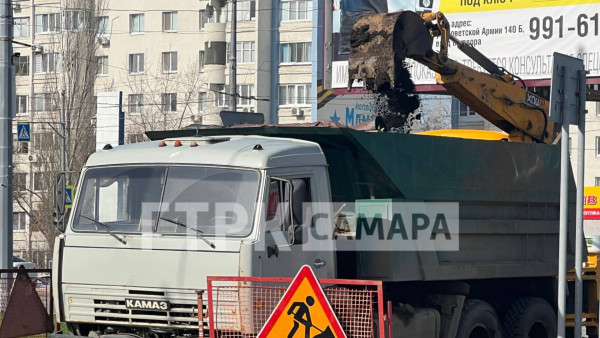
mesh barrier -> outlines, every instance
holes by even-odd
[[[52,307],[51,290],[51,269],[36,269],[34,270],[27,270],[29,279],[34,286],[35,290],[47,311],[49,314]],[[13,289],[14,284],[17,277],[17,273],[23,271],[16,269],[12,269],[8,270],[0,270],[0,314],[3,314],[6,310],[11,292]]]
[[[207,313],[211,338],[223,338],[256,337],[284,294],[292,278],[240,277],[208,277],[208,309]],[[319,279],[325,294],[345,333],[350,338],[370,338],[376,335],[375,330],[375,319],[379,320],[380,337],[383,337],[383,320],[384,316],[382,300],[383,299],[381,282],[375,281],[364,281],[329,279]]]
[[[0,337],[14,337],[38,335],[53,331],[52,312],[51,270],[47,269],[4,269],[0,271]]]

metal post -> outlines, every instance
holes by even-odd
[[[574,338],[581,338],[582,334],[582,306],[583,292],[582,267],[583,263],[582,250],[582,246],[584,242],[583,223],[583,209],[584,187],[585,147],[585,95],[586,91],[585,74],[582,70],[579,73],[579,109],[577,113],[578,123],[578,138],[577,171],[576,216],[575,251],[575,292],[574,325]]]
[[[232,19],[231,26],[230,49],[230,91],[231,107],[232,111],[237,111],[237,60],[236,56],[237,52],[237,0],[232,0]]]
[[[12,113],[14,108],[13,95],[13,88],[15,85],[15,80],[12,65],[12,57],[13,53],[12,44],[13,33],[12,30],[13,26],[12,5],[10,0],[0,0],[0,268],[4,269],[8,268],[12,268],[13,241],[13,208],[12,204],[13,184],[12,145]]]
[[[563,121],[562,125],[561,142],[561,166],[560,189],[560,219],[559,242],[559,259],[558,282],[558,320],[557,337],[561,338],[565,338],[566,289],[567,257],[567,233],[568,211],[568,199],[569,155],[568,150],[569,140],[569,125],[567,121]]]
[[[66,130],[65,126],[66,122],[66,112],[65,108],[66,102],[65,89],[63,89],[61,95],[62,93],[62,102],[61,123],[60,121],[61,127],[61,131],[62,135],[61,137],[62,143],[61,148],[62,146],[61,157],[61,172],[66,173],[67,169],[66,160],[67,157],[66,152],[67,152],[66,145]]]

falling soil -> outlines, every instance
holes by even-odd
[[[381,116],[385,122],[388,131],[393,131],[406,133],[410,133],[410,125],[413,120],[420,120],[420,114],[418,110],[420,106],[420,100],[418,95],[416,94],[415,85],[412,81],[406,62],[402,62],[402,68],[398,67],[398,62],[396,65],[396,81],[393,87],[389,81],[381,82],[374,82],[372,89],[375,97],[374,116]]]
[[[351,40],[351,52],[349,62],[349,78],[360,79],[365,82],[365,87],[373,92],[375,96],[375,108],[373,112],[375,116],[381,116],[385,121],[387,130],[396,130],[402,132],[410,132],[410,120],[419,119],[420,115],[417,111],[420,106],[420,99],[416,93],[416,89],[411,77],[405,57],[405,46],[398,44],[398,40],[394,41],[394,35],[399,33],[395,31],[395,24],[401,13],[391,13],[363,17],[359,19],[353,28]]]

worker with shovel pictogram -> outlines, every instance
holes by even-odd
[[[293,338],[300,326],[301,323],[304,327],[304,338],[335,338],[329,326],[324,330],[322,330],[313,325],[310,314],[309,306],[313,306],[315,301],[313,297],[307,295],[306,299],[306,303],[302,302],[294,302],[288,310],[287,313],[289,315],[293,315],[294,324],[289,333],[287,338]],[[311,332],[311,328],[314,328],[320,332],[320,333],[315,336],[311,337],[310,330]]]

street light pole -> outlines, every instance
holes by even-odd
[[[66,130],[65,126],[66,122],[66,115],[65,104],[66,102],[65,89],[63,89],[61,95],[62,93],[62,109],[60,122],[62,135],[61,139],[62,139],[61,163],[61,172],[66,173],[67,169],[66,160],[67,157],[66,152],[67,152],[66,145]]]
[[[11,0],[0,0],[0,268],[4,269],[12,268],[13,240],[13,208],[12,204],[13,182],[12,143],[12,112],[14,108],[13,95],[13,91],[15,84],[15,80],[12,65],[12,57],[13,53],[12,44],[13,32],[12,34],[13,18]]]
[[[232,19],[231,26],[230,49],[230,90],[231,108],[233,112],[237,111],[237,54],[237,13],[237,0],[232,0]]]

